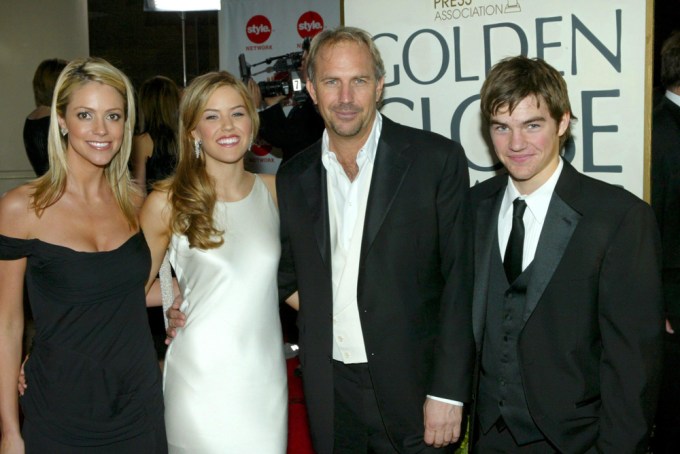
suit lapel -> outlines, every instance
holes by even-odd
[[[361,250],[362,261],[366,256],[398,192],[407,171],[411,164],[411,159],[404,152],[409,146],[406,137],[398,137],[398,131],[395,130],[394,125],[389,119],[383,117],[382,129],[376,155],[366,209],[364,228]]]
[[[565,161],[563,170],[551,199],[532,265],[532,273],[527,291],[526,306],[524,316],[524,322],[528,319],[538,303],[562,258],[580,219],[582,215],[572,208],[559,194],[563,193],[571,196],[578,188],[577,172]]]
[[[330,252],[329,247],[330,241],[329,234],[327,188],[326,173],[321,162],[320,144],[319,147],[319,152],[315,154],[315,158],[305,170],[300,174],[299,181],[304,193],[313,225],[314,235],[321,255],[324,262],[330,271]]]
[[[482,344],[488,295],[491,254],[498,249],[496,238],[499,211],[503,196],[505,185],[503,185],[495,194],[482,200],[476,209],[475,226],[475,251],[474,255],[475,281],[473,296],[473,307],[472,312],[474,337],[478,347]]]

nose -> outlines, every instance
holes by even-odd
[[[93,130],[94,134],[99,135],[105,135],[107,132],[107,127],[105,119],[103,118],[96,117],[94,120],[93,126]]]
[[[229,130],[233,128],[233,119],[230,117],[232,116],[224,116],[222,122],[222,129],[225,130]]]
[[[510,149],[513,151],[520,151],[524,149],[526,145],[526,142],[523,136],[522,132],[512,132],[510,139]]]
[[[341,84],[340,91],[340,102],[345,103],[351,103],[353,99],[353,88],[351,83],[347,83],[349,84]]]

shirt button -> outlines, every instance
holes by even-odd
[[[345,352],[344,355],[344,357],[348,359],[351,356],[349,352]]]
[[[338,341],[342,343],[344,341],[344,337],[343,336],[339,336],[337,337]]]

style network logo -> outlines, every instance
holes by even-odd
[[[246,23],[246,33],[249,40],[256,44],[261,44],[268,40],[272,32],[272,25],[268,18],[262,15],[255,15]]]
[[[323,30],[324,26],[323,18],[316,11],[307,11],[298,18],[297,28],[298,33],[301,38],[311,38]]]

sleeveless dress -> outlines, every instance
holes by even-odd
[[[150,269],[150,253],[141,231],[131,237],[117,249],[104,252],[83,252],[33,239],[26,240],[0,236],[0,260],[13,260],[27,257],[26,283],[35,323],[35,334],[31,355],[25,367],[28,388],[20,402],[25,416],[23,431],[27,453],[103,453],[128,452],[167,453],[163,417],[161,375],[152,342],[146,315],[144,286]]]
[[[173,235],[170,242],[169,259],[175,270],[183,298],[182,310],[187,316],[187,323],[178,333],[167,351],[164,372],[165,415],[170,453],[212,454],[236,453],[279,454],[286,452],[287,432],[287,388],[283,342],[278,309],[277,271],[280,254],[278,211],[264,183],[257,175],[250,195],[237,202],[217,202],[213,216],[215,225],[224,232],[224,244],[218,248],[205,250],[190,248],[186,236]]]

